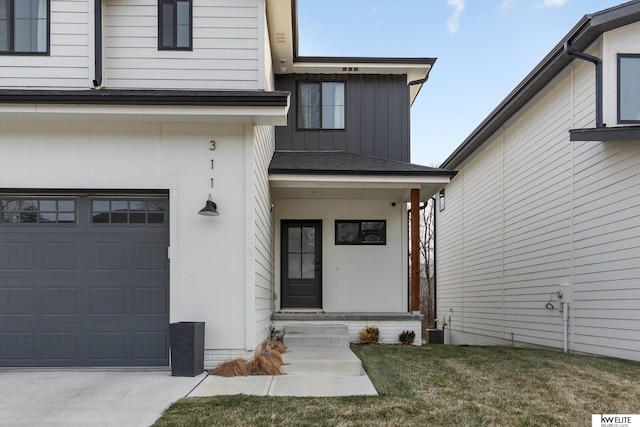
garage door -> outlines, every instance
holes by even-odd
[[[141,196],[114,197],[95,195],[0,195],[0,366],[168,366],[168,198]]]

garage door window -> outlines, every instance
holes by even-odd
[[[97,224],[164,224],[165,220],[165,201],[161,200],[130,200],[116,199],[106,200],[92,200],[92,223]]]
[[[0,223],[7,225],[10,224],[76,224],[76,200],[50,199],[0,199]]]

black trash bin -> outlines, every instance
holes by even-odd
[[[205,322],[178,322],[169,324],[171,355],[172,376],[180,376],[193,377],[201,374],[204,370],[204,340]]]

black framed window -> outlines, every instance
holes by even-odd
[[[344,129],[345,125],[345,82],[326,81],[324,82],[299,82],[298,87],[298,103],[297,120],[299,129]]]
[[[192,29],[193,25],[192,14],[192,0],[158,0],[158,48],[161,50],[192,50]]]
[[[77,219],[76,210],[76,200],[70,199],[39,199],[35,198],[17,199],[0,199],[0,224],[8,225],[9,224],[75,224]]]
[[[386,220],[335,220],[335,245],[386,245]]]
[[[0,0],[0,54],[47,54],[49,50],[49,0]]]
[[[96,199],[92,201],[92,210],[91,215],[93,224],[164,224],[166,217],[166,204],[164,200],[122,199]]]
[[[439,193],[439,211],[444,211],[445,209],[445,191],[443,188]]]
[[[640,123],[640,54],[618,54],[618,123]]]

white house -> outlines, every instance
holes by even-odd
[[[640,1],[634,1],[584,17],[452,154],[441,166],[459,172],[439,195],[442,203],[437,211],[437,317],[446,323],[445,341],[454,344],[526,344],[640,360],[640,189]]]
[[[227,358],[246,355],[288,321],[348,323],[354,335],[366,323],[378,325],[387,341],[394,341],[402,329],[420,330],[420,317],[409,304],[406,200],[430,196],[450,180],[452,172],[409,164],[409,107],[434,64],[434,58],[300,58],[296,50],[295,0],[33,0],[29,9],[22,0],[9,0],[0,4],[0,17],[5,20],[0,41],[0,366],[133,366],[168,365],[168,324],[180,321],[205,321],[205,367]],[[218,216],[197,215],[209,198],[213,202]]]

